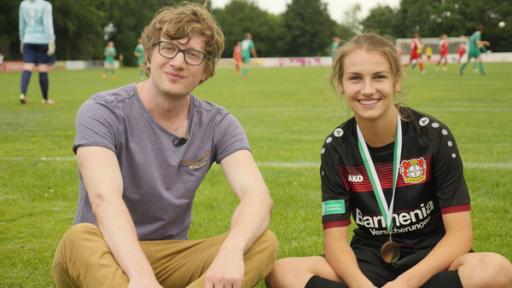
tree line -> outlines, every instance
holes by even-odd
[[[346,40],[357,33],[364,31],[372,31],[398,38],[410,38],[414,32],[418,32],[424,37],[437,37],[445,32],[450,36],[469,35],[474,31],[477,24],[483,24],[485,28],[483,38],[491,42],[492,51],[512,51],[512,4],[502,0],[402,0],[399,7],[377,6],[363,19],[358,18],[359,7],[355,6],[343,15],[343,23],[338,23],[330,18],[326,4],[321,0],[293,0],[288,4],[285,12],[279,15],[272,14],[261,9],[250,0],[232,0],[224,8],[211,8],[211,4],[207,4],[212,13],[224,31],[226,38],[226,48],[222,57],[231,57],[234,45],[241,40],[246,32],[252,33],[260,57],[295,56],[317,56],[328,55],[329,45],[334,34]],[[56,55],[58,60],[89,59],[101,60],[106,42],[104,28],[111,22],[116,30],[111,36],[115,41],[118,53],[123,55],[126,64],[134,64],[133,50],[142,31],[159,8],[184,1],[175,0],[49,0],[52,4],[57,47]],[[3,0],[2,10],[12,12],[0,14],[0,52],[8,59],[20,59],[18,28],[18,14],[19,0]],[[500,21],[505,21],[506,26],[502,28],[498,27]],[[204,0],[189,0],[189,2],[204,3]]]

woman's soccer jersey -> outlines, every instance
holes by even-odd
[[[403,141],[394,206],[392,235],[394,240],[406,247],[417,249],[432,247],[442,238],[445,232],[442,220],[443,214],[470,210],[470,200],[463,172],[462,162],[453,136],[448,128],[435,118],[408,108],[401,108]],[[373,190],[358,149],[355,118],[351,118],[333,131],[326,139],[321,152],[321,170],[323,221],[324,229],[349,226],[351,214],[357,226],[353,236],[378,247],[389,238],[384,219],[379,209]],[[391,202],[393,177],[393,143],[377,148],[368,147],[388,204]]]
[[[447,56],[449,51],[449,49],[448,51],[449,45],[448,40],[444,39],[440,41],[439,46],[439,52],[441,56]]]

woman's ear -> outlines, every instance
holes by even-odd
[[[401,91],[401,84],[400,79],[397,79],[396,83],[395,84],[395,92],[400,93]]]

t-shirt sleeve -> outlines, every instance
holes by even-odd
[[[239,121],[235,117],[228,113],[227,113],[221,117],[215,128],[214,135],[214,146],[215,150],[214,154],[214,158],[217,163],[220,163],[224,158],[237,151],[242,150],[250,150],[248,140],[245,132]]]
[[[109,105],[91,100],[89,100],[80,107],[76,117],[76,133],[73,148],[74,154],[80,146],[98,146],[106,148],[115,152],[116,150],[116,138],[117,132],[115,128],[118,121],[113,110]]]
[[[437,152],[433,158],[434,164],[433,174],[435,181],[436,189],[436,193],[442,213],[444,214],[470,210],[470,198],[463,172],[463,165],[455,140],[452,133],[445,125],[442,125],[435,131],[437,140]]]
[[[320,169],[322,198],[322,221],[324,230],[335,227],[345,227],[350,225],[350,194],[346,185],[340,176],[341,172],[340,157],[332,147],[333,143],[327,144],[327,142],[321,151],[321,162]]]

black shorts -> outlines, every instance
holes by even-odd
[[[419,249],[401,248],[400,251],[400,258],[394,263],[388,263],[384,262],[380,254],[380,247],[374,242],[367,242],[360,238],[359,239],[353,238],[351,245],[357,259],[359,267],[364,275],[377,287],[381,287],[393,280],[425,258],[432,248]],[[423,288],[438,287],[453,287],[451,282],[446,282],[446,280],[451,280],[445,277],[445,272],[440,272],[432,277],[422,286]]]
[[[400,258],[394,263],[388,263],[384,262],[380,254],[380,247],[372,247],[355,244],[352,245],[352,247],[357,259],[359,267],[363,273],[372,283],[378,287],[384,286],[388,282],[393,280],[406,271],[415,265],[425,257],[429,253],[431,249],[415,250],[401,249],[400,254]]]
[[[48,57],[47,53],[48,49],[48,44],[38,44],[24,43],[23,48],[23,62],[28,63],[32,63],[37,65],[40,64],[54,64],[54,59],[53,55]]]

